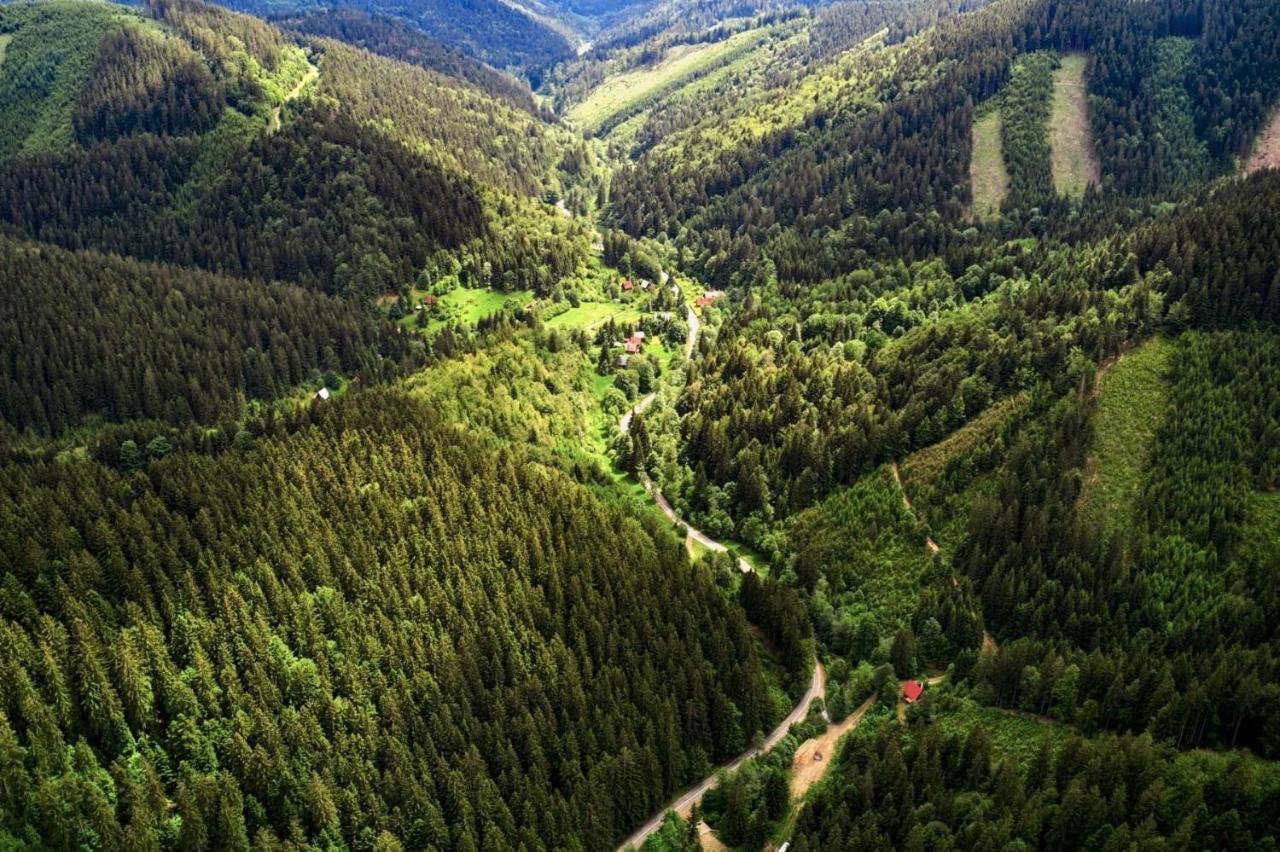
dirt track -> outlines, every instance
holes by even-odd
[[[844,720],[838,724],[830,726],[825,733],[802,744],[796,751],[792,765],[791,795],[794,800],[802,798],[809,789],[824,777],[827,770],[836,757],[837,747],[840,739],[859,724],[866,712],[872,707],[876,700],[874,696],[867,700]]]
[[[893,477],[902,496],[903,505],[910,513],[914,515],[914,510],[902,482],[900,474],[899,464],[896,461],[892,463],[892,471]],[[940,549],[931,537],[926,537],[926,545],[929,551],[934,554],[938,553]]]

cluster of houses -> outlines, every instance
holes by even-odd
[[[623,292],[632,292],[637,288],[642,291],[647,291],[653,286],[653,282],[648,279],[641,279],[634,281],[629,278],[625,278],[620,285]]]

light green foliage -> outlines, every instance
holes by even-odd
[[[609,302],[585,301],[548,319],[546,324],[550,328],[593,328],[611,320],[619,324],[625,324],[636,321],[643,313],[640,309],[632,305]]]
[[[534,297],[533,291],[529,290],[507,293],[491,289],[458,286],[436,296],[436,307],[428,312],[425,330],[428,334],[448,325],[461,324],[472,328],[482,319],[501,312],[522,309],[531,303]],[[415,308],[430,294],[426,291],[413,288],[410,293],[408,310],[399,321],[405,328],[419,328],[419,312]]]
[[[874,628],[875,642],[910,624],[921,587],[935,562],[926,549],[924,531],[906,506],[888,468],[882,468],[786,522],[785,531],[790,550],[788,565],[803,586],[814,590],[813,613],[816,634],[833,653],[857,659],[865,658],[870,650],[858,634],[864,620]]]
[[[1011,79],[1000,96],[1002,146],[1009,177],[1008,204],[1013,207],[1022,208],[1042,205],[1051,199],[1054,190],[1049,133],[1050,99],[1054,84],[1054,69],[1058,67],[1058,56],[1051,52],[1038,52],[1021,57],[1015,65]]]
[[[993,757],[998,761],[1008,757],[1014,758],[1024,771],[1036,758],[1044,743],[1048,742],[1051,753],[1056,754],[1073,733],[1071,727],[1020,711],[1005,710],[981,704],[960,692],[952,692],[946,686],[930,687],[930,696],[926,703],[924,715],[946,735],[965,737],[972,729],[979,728],[990,734]]]
[[[1202,636],[1210,625],[1220,625],[1206,643],[1230,630],[1244,632],[1268,619],[1276,592],[1275,531],[1262,532],[1275,507],[1271,499],[1254,499],[1255,490],[1273,492],[1280,480],[1280,426],[1274,401],[1280,397],[1280,344],[1273,335],[1262,333],[1189,333],[1183,335],[1168,360],[1173,367],[1166,414],[1155,435],[1141,495],[1144,526],[1139,567],[1148,577],[1151,617],[1175,635]]]
[[[1095,421],[1095,441],[1092,459],[1087,469],[1081,509],[1083,516],[1099,529],[1114,531],[1131,523],[1153,437],[1164,419],[1167,397],[1166,370],[1174,345],[1165,338],[1153,338],[1135,350],[1119,357],[1101,376],[1097,389],[1099,400]]]
[[[585,351],[572,344],[562,332],[555,332],[566,343],[555,352],[526,335],[494,342],[465,357],[452,359],[406,380],[406,389],[455,422],[467,424],[469,429],[503,443],[526,444],[534,448],[539,458],[604,465],[604,440],[595,427],[597,407],[593,363]]]
[[[679,45],[669,48],[659,62],[629,72],[609,77],[586,98],[567,112],[567,119],[587,130],[595,130],[615,124],[619,116],[626,116],[642,104],[679,87],[691,78],[702,74],[742,52],[756,47],[767,38],[767,29],[743,31],[722,41],[691,45]]]
[[[991,473],[1030,407],[1030,394],[1022,393],[995,403],[946,438],[907,457],[902,466],[903,485],[917,515],[927,526],[937,543],[949,552],[964,537],[969,512],[976,500],[991,488]]]

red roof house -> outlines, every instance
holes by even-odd
[[[634,290],[634,283],[629,279],[625,279],[622,283],[622,291],[627,292]]]
[[[907,704],[911,704],[917,701],[922,695],[924,691],[924,685],[918,681],[912,680],[904,683],[902,687],[902,694],[904,699]]]
[[[631,354],[635,354],[641,351],[643,344],[643,340],[634,337],[630,337],[624,343],[624,348],[626,353]]]

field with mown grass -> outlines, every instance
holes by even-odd
[[[1100,167],[1094,147],[1089,119],[1085,75],[1087,57],[1081,54],[1062,55],[1060,68],[1055,72],[1050,125],[1050,139],[1054,185],[1059,193],[1074,198],[1082,197],[1088,185],[1101,183]]]
[[[972,199],[972,214],[975,219],[983,219],[998,215],[1006,194],[1009,180],[1003,156],[1002,135],[1002,119],[999,110],[993,109],[974,122],[973,133],[973,151],[971,167]]]

